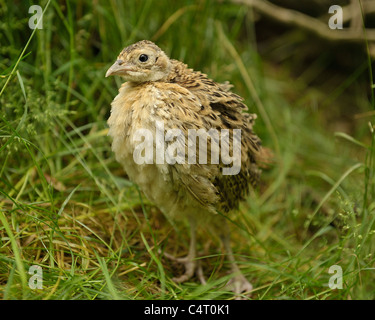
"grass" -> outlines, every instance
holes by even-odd
[[[249,9],[226,3],[218,5],[213,1],[146,1],[141,4],[130,1],[41,1],[45,10],[42,30],[29,30],[28,25],[28,5],[17,6],[1,0],[0,55],[0,161],[0,298],[9,299],[233,299],[233,295],[222,288],[228,279],[229,265],[215,237],[201,229],[198,238],[207,284],[202,286],[196,279],[184,284],[176,284],[170,279],[183,271],[181,266],[165,259],[159,252],[165,251],[182,255],[188,251],[187,226],[183,223],[171,223],[124,176],[111,151],[106,122],[112,101],[121,83],[120,79],[105,79],[103,75],[123,47],[141,39],[153,39],[172,57],[182,60],[218,81],[230,80],[236,92],[244,97],[251,111],[259,114],[256,130],[265,145],[275,151],[275,162],[263,171],[262,186],[231,216],[232,246],[242,271],[254,286],[252,299],[375,299],[375,173],[374,98],[371,59],[361,54],[351,70],[336,70],[334,63],[334,48],[316,55],[311,63],[300,63],[297,77],[293,65],[308,55],[305,50],[293,55],[302,35],[288,31],[260,45],[257,40]],[[28,272],[31,265],[40,265],[43,271],[43,288],[32,290],[28,284],[31,276]],[[343,272],[343,288],[333,290],[328,287],[331,265],[339,265]],[[312,42],[305,36],[302,44]]]

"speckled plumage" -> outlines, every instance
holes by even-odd
[[[216,230],[223,239],[227,237],[225,219],[216,212],[227,213],[237,208],[240,201],[245,199],[249,192],[249,185],[255,187],[259,179],[258,159],[261,152],[260,140],[252,129],[257,115],[247,113],[247,108],[241,97],[231,91],[231,87],[228,83],[220,84],[215,82],[202,73],[188,68],[184,63],[168,58],[163,51],[152,42],[144,40],[125,48],[120,54],[116,62],[107,72],[107,76],[115,74],[123,76],[127,81],[121,87],[118,94],[112,103],[111,115],[108,121],[109,127],[109,134],[113,139],[112,150],[131,180],[136,183],[149,199],[157,205],[164,213],[172,218],[186,218],[194,225],[201,222]],[[234,175],[223,175],[222,170],[226,165],[221,162],[217,164],[211,164],[211,138],[208,136],[208,145],[207,164],[188,164],[188,156],[185,152],[186,162],[179,164],[158,163],[140,165],[134,162],[133,153],[138,142],[134,142],[135,132],[141,128],[156,132],[156,122],[163,122],[165,132],[170,129],[180,129],[186,136],[189,129],[219,130],[224,129],[241,129],[241,151],[240,158],[241,168],[239,173]],[[249,282],[247,286],[237,286],[238,292],[250,289]],[[233,146],[233,135],[229,134],[229,145]],[[158,151],[154,140],[154,160]],[[141,55],[147,55],[147,61],[141,62]],[[181,142],[187,150],[188,139]],[[173,142],[165,142],[166,148]],[[190,252],[190,258],[196,255]],[[199,156],[199,145],[196,150]]]

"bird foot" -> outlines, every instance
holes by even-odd
[[[253,290],[253,286],[251,284],[242,274],[238,274],[229,280],[226,286],[227,289],[235,293],[236,295],[236,300],[242,300],[246,299],[246,296],[249,296],[251,291]]]
[[[192,258],[188,255],[184,257],[176,257],[168,253],[164,252],[164,256],[169,259],[173,261],[175,261],[184,265],[185,267],[185,273],[182,275],[178,277],[173,277],[172,280],[176,283],[182,283],[187,281],[193,277],[195,273],[196,273],[199,279],[202,284],[206,284],[206,281],[203,275],[203,271],[200,262]]]

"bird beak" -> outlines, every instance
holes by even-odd
[[[123,60],[116,60],[116,61],[107,71],[105,77],[111,76],[114,75],[126,75],[127,73],[127,71],[131,71],[132,69],[130,66],[125,64]]]

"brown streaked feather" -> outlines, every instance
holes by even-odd
[[[260,175],[260,170],[257,165],[258,156],[261,152],[261,143],[259,138],[255,134],[253,130],[253,126],[256,115],[242,112],[247,109],[241,97],[230,91],[231,87],[229,83],[221,84],[217,83],[210,79],[204,74],[190,69],[184,64],[176,60],[172,60],[173,64],[173,69],[166,81],[175,84],[187,89],[198,98],[202,106],[200,110],[195,110],[199,115],[202,120],[203,127],[208,130],[211,128],[222,129],[240,129],[243,131],[242,140],[241,172],[237,175],[229,175],[225,176],[220,174],[213,178],[212,182],[219,196],[219,200],[217,204],[225,212],[238,207],[239,202],[243,200],[247,195],[249,191],[249,183],[256,188]]]
[[[228,82],[221,84],[214,81],[201,72],[192,70],[184,63],[168,58],[156,45],[149,41],[142,41],[125,48],[118,57],[125,61],[141,53],[143,47],[161,54],[161,58],[157,59],[158,70],[162,70],[164,65],[168,66],[168,72],[159,81],[128,82],[123,85],[118,96],[112,104],[112,114],[109,120],[110,133],[114,138],[113,149],[116,154],[116,158],[123,164],[126,171],[135,171],[128,173],[136,183],[142,185],[143,191],[162,208],[172,207],[176,210],[184,211],[187,204],[193,204],[211,212],[218,210],[227,212],[238,207],[239,202],[245,199],[249,192],[249,186],[256,187],[260,174],[258,163],[262,153],[261,141],[252,129],[257,115],[247,113],[247,108],[241,97],[231,91],[231,86]],[[210,164],[211,152],[207,154],[208,164],[187,164],[187,152],[185,153],[186,163],[160,166],[156,166],[148,173],[149,177],[143,175],[142,169],[129,164],[134,146],[131,142],[131,137],[135,129],[144,127],[153,129],[156,121],[163,121],[165,125],[165,131],[176,128],[181,129],[186,137],[189,129],[206,129],[229,129],[230,145],[233,145],[233,129],[241,129],[241,171],[236,175],[222,175],[223,164]],[[152,186],[152,179],[159,179],[160,189],[164,180],[169,193],[173,194],[175,206],[168,206],[168,199],[161,199],[161,194],[155,191],[155,186]],[[207,150],[211,151],[211,141],[209,137]],[[153,65],[148,65],[145,69],[152,70]],[[197,157],[199,157],[199,147],[197,147]],[[166,147],[172,142],[167,142]],[[150,184],[147,179],[151,180]]]

